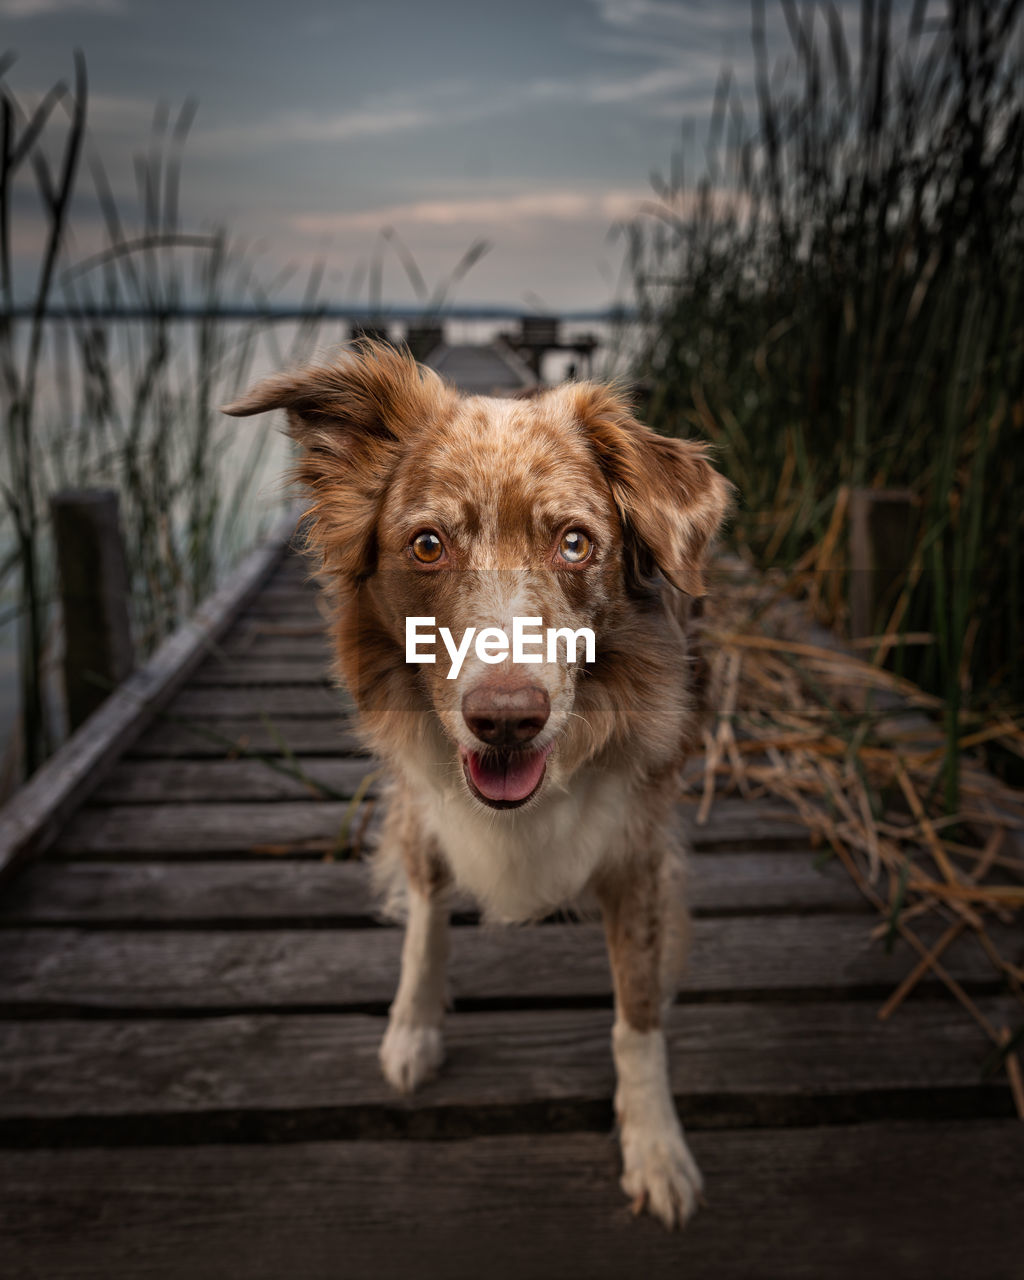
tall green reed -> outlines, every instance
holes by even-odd
[[[88,166],[102,222],[102,246],[86,258],[74,258],[75,186],[86,154],[88,94],[84,58],[76,54],[74,88],[58,85],[29,113],[2,78],[12,60],[0,62],[0,401],[5,450],[0,465],[4,506],[0,516],[0,593],[14,597],[12,612],[17,619],[21,707],[17,773],[31,773],[51,750],[60,731],[47,704],[48,671],[56,628],[48,500],[54,490],[69,485],[106,485],[118,489],[129,559],[136,645],[144,655],[213,587],[217,575],[257,532],[247,514],[273,504],[252,502],[272,438],[267,428],[253,430],[243,446],[222,424],[215,407],[248,381],[267,339],[274,364],[302,357],[318,338],[320,268],[313,269],[306,294],[307,320],[296,328],[291,352],[281,352],[266,317],[228,325],[219,314],[225,305],[247,300],[269,308],[272,293],[257,278],[252,257],[220,231],[198,234],[182,230],[179,213],[182,154],[196,107],[188,102],[175,117],[158,108],[148,150],[136,160],[137,207],[124,211],[98,158]],[[45,234],[27,320],[16,315],[13,245],[14,205],[34,190]],[[108,313],[129,310],[139,317],[131,322],[114,321]],[[46,315],[58,303],[65,314],[60,321]]]
[[[950,810],[957,804],[957,742],[963,712],[972,707],[1018,712],[1024,697],[1021,596],[1024,471],[1018,462],[1024,421],[1024,70],[1020,0],[950,0],[940,21],[925,23],[925,4],[916,2],[899,32],[889,0],[862,0],[859,55],[853,57],[836,7],[780,4],[793,48],[788,76],[769,66],[763,4],[752,9],[757,121],[747,122],[728,75],[721,81],[709,132],[707,174],[694,186],[675,174],[659,184],[657,202],[628,229],[631,270],[647,334],[639,370],[651,382],[651,421],[669,433],[698,428],[721,445],[721,460],[744,495],[735,533],[762,565],[808,566],[816,573],[815,596],[832,622],[843,622],[846,565],[835,522],[849,486],[909,487],[918,500],[916,545],[899,593],[876,620],[877,630],[930,631],[934,645],[897,656],[904,670],[946,698],[948,741],[944,788]]]
[[[18,607],[20,618],[19,652],[26,654],[41,653],[44,645],[45,613],[37,532],[40,521],[34,412],[44,345],[45,315],[62,251],[68,215],[84,139],[87,87],[84,58],[75,59],[75,87],[71,97],[70,120],[55,173],[38,142],[53,112],[70,97],[64,84],[56,85],[29,116],[7,91],[0,96],[0,291],[3,301],[0,313],[0,349],[5,407],[3,418],[9,470],[3,490],[6,513],[13,527],[13,549],[3,567],[7,573],[19,570]],[[48,224],[40,257],[29,329],[23,353],[16,349],[12,313],[14,302],[11,212],[17,174],[26,163],[32,166]],[[19,665],[26,769],[35,769],[49,748],[49,723],[45,713],[41,664],[29,659]]]

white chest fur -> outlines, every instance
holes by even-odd
[[[630,811],[626,775],[584,768],[564,788],[550,782],[536,804],[522,810],[496,811],[485,808],[467,794],[461,782],[431,791],[424,818],[444,853],[459,887],[474,895],[491,919],[509,922],[527,920],[577,900],[598,866],[626,847],[625,830]]]

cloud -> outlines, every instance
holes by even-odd
[[[306,213],[293,215],[288,221],[293,229],[307,235],[329,235],[352,231],[376,231],[386,226],[489,227],[499,233],[502,228],[519,226],[526,221],[578,222],[584,220],[611,222],[632,216],[650,193],[642,188],[584,192],[562,189],[553,189],[502,195],[441,200],[423,200],[350,212]]]
[[[663,63],[667,60],[681,60],[703,53],[719,58],[728,50],[733,53],[738,40],[744,46],[749,45],[750,9],[745,0],[708,5],[660,3],[656,0],[590,0],[598,23],[577,29],[584,45],[611,53],[644,57]]]
[[[65,12],[117,13],[124,10],[123,0],[0,0],[0,13],[8,17],[30,19]]]
[[[663,0],[589,0],[596,21],[575,26],[576,41],[590,54],[610,55],[640,68],[617,76],[589,74],[566,89],[565,97],[576,97],[595,106],[630,107],[650,119],[709,114],[714,96],[714,87],[724,67],[730,67],[745,79],[753,63],[750,42],[750,13],[747,0],[733,0],[709,5],[668,3]]]
[[[449,87],[441,102],[428,85],[420,94],[382,102],[368,99],[353,109],[324,115],[290,112],[256,122],[201,131],[192,146],[207,153],[260,150],[269,145],[356,141],[365,138],[383,138],[493,117],[511,116],[544,102],[598,106],[640,105],[648,114],[662,115],[670,102],[675,107],[680,95],[697,95],[701,105],[710,102],[714,71],[694,68],[692,62],[651,69],[635,75],[616,78],[590,75],[563,79],[540,78],[497,88],[465,84],[454,94]]]
[[[215,154],[225,150],[259,150],[268,144],[292,144],[348,141],[398,135],[494,113],[501,105],[496,99],[483,104],[484,93],[480,85],[465,79],[425,83],[412,92],[404,90],[366,96],[352,107],[332,112],[289,111],[237,125],[228,125],[196,134],[196,147]]]
[[[321,116],[303,113],[289,113],[251,126],[225,127],[206,131],[197,138],[200,147],[207,149],[262,147],[267,144],[342,141],[400,133],[426,127],[438,121],[437,113],[413,106],[376,109],[369,105],[360,109]]]
[[[90,91],[87,104],[87,119],[91,131],[100,133],[106,138],[112,136],[125,136],[136,137],[142,140],[146,138],[157,106],[152,99],[131,95],[104,93]]]
[[[656,26],[669,26],[690,32],[697,26],[717,30],[724,30],[735,27],[737,15],[745,15],[745,4],[726,4],[704,6],[688,4],[668,3],[663,0],[592,0],[602,20],[612,27],[646,30]]]
[[[606,306],[623,267],[623,240],[609,236],[613,226],[652,211],[656,203],[650,190],[641,187],[583,190],[556,187],[501,192],[480,198],[469,193],[448,199],[422,199],[354,211],[328,211],[293,214],[277,227],[278,246],[284,241],[299,261],[321,254],[359,284],[336,287],[337,296],[350,296],[348,288],[365,289],[365,266],[382,228],[396,226],[427,280],[442,280],[474,239],[483,236],[493,243],[493,251],[475,268],[459,293],[476,301],[508,304],[523,299],[529,290],[543,295],[549,306],[566,309]],[[395,301],[415,301],[397,258],[383,251],[384,296]],[[745,215],[746,199],[722,188],[711,193],[712,213]],[[687,191],[673,201],[672,212],[681,219],[695,211],[696,194]]]
[[[522,95],[523,100],[558,100],[595,105],[642,104],[646,100],[664,97],[687,89],[704,93],[710,78],[713,83],[714,70],[694,66],[693,59],[618,78],[591,75],[573,80],[547,80],[535,81],[525,86]]]

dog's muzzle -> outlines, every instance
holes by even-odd
[[[532,683],[513,683],[506,680],[484,681],[467,692],[461,705],[464,722],[481,745],[479,750],[459,749],[467,784],[478,799],[493,808],[514,808],[526,803],[541,787],[551,746],[537,748],[530,745],[544,728],[550,715],[550,701],[546,690]]]

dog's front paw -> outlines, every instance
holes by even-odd
[[[410,1093],[435,1075],[445,1056],[441,1028],[390,1022],[380,1048],[379,1057],[384,1076],[395,1089],[402,1093]]]
[[[677,1124],[665,1130],[626,1123],[620,1132],[623,1161],[622,1189],[632,1200],[633,1213],[637,1214],[646,1209],[670,1229],[683,1226],[702,1199],[703,1179]]]

